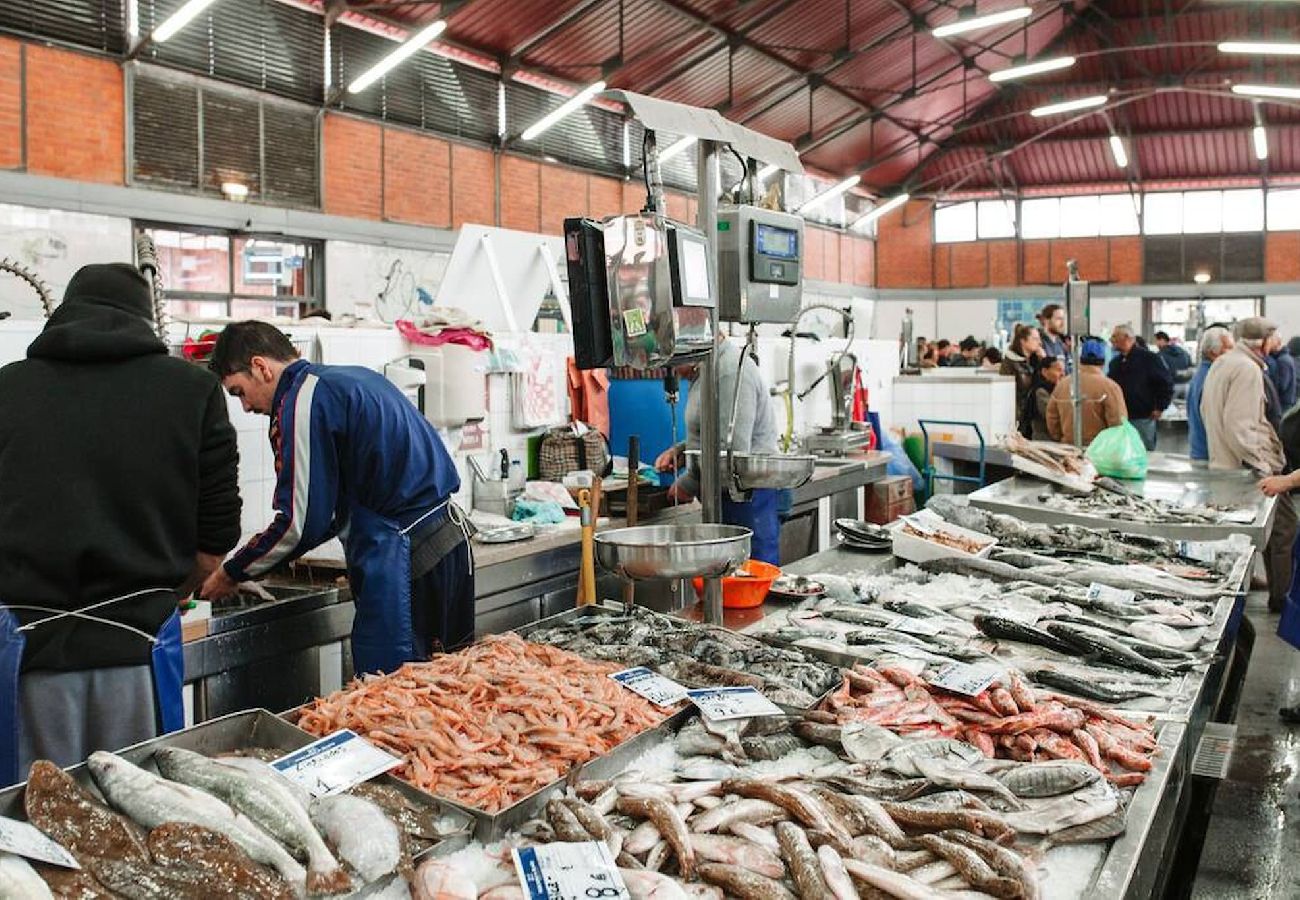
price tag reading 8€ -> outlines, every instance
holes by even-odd
[[[604,842],[576,842],[572,843],[555,843],[512,849],[512,856],[520,883],[528,900],[630,900],[630,894]]]

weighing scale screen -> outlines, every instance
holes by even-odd
[[[798,236],[796,231],[763,224],[756,224],[755,230],[756,248],[758,253],[764,256],[790,260],[799,259]]]
[[[694,239],[678,231],[678,240],[679,256],[678,261],[681,292],[680,302],[684,305],[712,305],[713,301],[710,285],[708,262],[708,247],[703,241]]]

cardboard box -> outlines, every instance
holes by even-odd
[[[883,505],[888,505],[896,503],[906,498],[911,498],[913,494],[913,488],[910,476],[904,475],[893,475],[869,485],[868,503],[875,501]]]
[[[884,525],[891,523],[901,517],[915,512],[915,502],[912,494],[908,493],[901,499],[893,503],[885,504],[878,504],[867,503],[866,520],[875,524]]]

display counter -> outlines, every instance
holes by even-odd
[[[978,477],[979,472],[980,450],[979,445],[958,441],[936,441],[932,446],[932,455],[937,475],[944,476]],[[1238,477],[1238,473],[1225,470],[1211,470],[1206,461],[1193,461],[1183,453],[1176,452],[1171,447],[1148,453],[1148,477],[1181,477],[1194,474],[1199,478]],[[988,443],[984,449],[985,485],[991,484],[1016,475],[1011,453],[999,445]],[[969,493],[978,488],[971,483],[953,482],[941,477],[936,483],[936,492]]]

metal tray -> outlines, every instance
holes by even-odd
[[[178,747],[208,755],[258,748],[291,751],[309,744],[316,738],[265,709],[255,709],[231,714],[205,722],[186,730],[171,733],[118,751],[119,756],[153,772],[157,771],[152,761],[155,750],[164,747]],[[473,820],[453,804],[419,790],[395,777],[384,774],[373,780],[394,788],[414,804],[434,809],[439,817],[451,817],[463,823],[462,829],[417,854],[417,859],[448,854],[468,844]],[[0,815],[25,820],[23,802],[24,782],[0,790]],[[96,797],[102,799],[86,764],[83,762],[67,769],[69,774]]]

